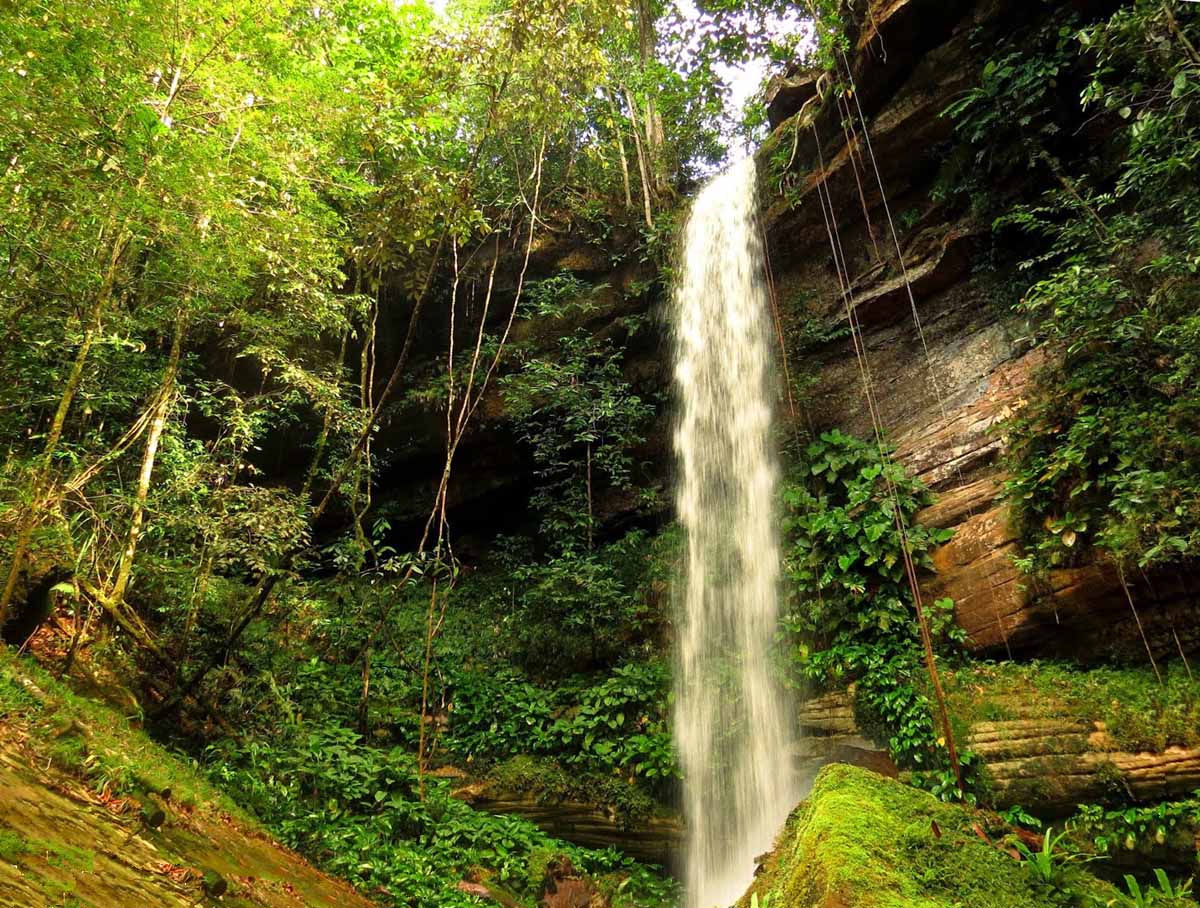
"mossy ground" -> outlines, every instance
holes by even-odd
[[[0,723],[22,730],[37,750],[50,758],[57,767],[112,795],[137,795],[169,789],[173,800],[190,808],[204,803],[245,819],[239,808],[215,787],[205,781],[185,760],[167,751],[130,723],[141,718],[135,715],[123,715],[108,706],[79,695],[28,659],[18,659],[5,649],[0,651]]]
[[[591,772],[569,771],[553,760],[533,756],[521,755],[496,764],[486,773],[486,780],[507,793],[527,795],[540,803],[556,804],[566,802],[574,802],[615,810],[623,822],[631,823],[650,817],[661,806],[643,787],[620,776]]]
[[[1061,663],[1035,662],[1026,664],[1004,663],[972,663],[946,673],[945,684],[952,715],[964,726],[1013,718],[1014,703],[1027,718],[1032,710],[1046,716],[1070,716],[1094,722],[1103,722],[1111,739],[1121,750],[1161,752],[1170,746],[1200,747],[1200,682],[1189,675],[1181,663],[1163,667],[1161,682],[1149,666],[1082,669]]]
[[[0,908],[194,908],[216,904],[202,889],[203,874],[216,872],[230,887],[220,904],[234,908],[367,908],[368,903],[346,885],[320,873],[268,837],[186,761],[155,744],[119,712],[79,696],[27,660],[0,653]],[[141,808],[163,809],[163,824],[150,829]]]
[[[1003,827],[989,825],[987,815],[969,812],[916,789],[856,767],[834,763],[821,772],[808,799],[791,816],[774,853],[740,905],[746,908],[752,893],[775,908],[1035,908],[1060,906],[1104,904],[1118,895],[1110,886],[1075,866],[1064,867],[1057,885],[1043,883],[1012,855]]]

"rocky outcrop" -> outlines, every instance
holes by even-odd
[[[1000,808],[1014,805],[1033,806],[1043,815],[1072,813],[1080,803],[1141,803],[1184,798],[1200,787],[1200,747],[1169,746],[1156,751],[1136,751],[1124,745],[1108,730],[1104,717],[1044,688],[993,691],[984,677],[962,684],[976,704],[986,702],[985,710],[974,709],[991,717],[973,719],[962,745],[977,754],[986,766],[985,779],[990,801]],[[956,704],[961,712],[968,709],[960,695]]]
[[[974,752],[982,763],[983,798],[996,809],[1019,805],[1044,817],[1072,813],[1080,803],[1145,803],[1189,797],[1200,785],[1200,746],[1166,746],[1151,752],[1130,747],[1109,731],[1103,712],[1091,701],[1077,695],[1094,682],[1087,673],[1065,673],[1054,678],[1040,678],[1037,668],[1025,668],[1004,677],[993,676],[987,666],[973,670],[963,669],[945,678],[952,718],[960,730],[959,750]],[[857,753],[831,759],[864,766],[886,775],[897,775],[887,755],[886,743],[870,741],[860,729],[855,712],[854,688],[809,699],[799,707],[799,724],[810,740],[851,743]],[[1146,684],[1154,684],[1153,674],[1146,671]]]
[[[950,908],[966,904],[975,908],[1037,908],[1058,903],[1055,892],[1039,884],[1020,862],[1010,830],[995,818],[941,802],[928,794],[854,766],[836,765],[823,769],[806,801],[795,811],[744,898],[738,904],[740,908],[767,903],[795,908]],[[1093,895],[1100,905],[1115,897],[1115,890],[1077,866],[1063,866],[1061,883],[1078,893],[1081,902]]]
[[[554,837],[583,847],[598,848],[614,847],[639,861],[666,867],[676,867],[684,839],[684,826],[678,815],[664,811],[653,816],[629,820],[612,809],[578,801],[560,801],[548,802],[529,793],[508,793],[487,785],[474,785],[457,788],[453,794],[476,809],[492,813],[516,816],[532,822]]]
[[[802,788],[806,790],[822,767],[831,763],[841,763],[865,768],[889,778],[897,778],[900,772],[885,747],[870,740],[861,733],[855,715],[853,688],[845,692],[835,692],[809,699],[801,703],[798,710],[798,724],[801,734],[797,746],[797,764],[801,774]]]
[[[1035,805],[1040,814],[1072,813],[1078,804],[1115,801],[1143,803],[1187,797],[1200,786],[1200,748],[1170,747],[1158,753],[1123,751],[1106,732],[1103,724],[1064,716],[1055,717],[1017,718],[975,724],[964,743],[986,763],[991,802],[999,807]]]
[[[983,655],[1028,654],[1092,659],[1145,654],[1139,617],[1151,650],[1159,657],[1200,650],[1200,576],[1173,573],[1123,579],[1105,564],[1083,563],[1033,583],[1012,565],[1021,548],[1001,499],[1004,420],[1023,405],[1045,351],[1029,348],[1028,328],[1014,312],[1015,292],[1005,284],[1013,262],[997,261],[985,226],[943,206],[934,191],[953,124],[941,112],[975,82],[998,37],[1047,11],[1005,1],[934,3],[927,0],[876,0],[856,6],[852,56],[839,60],[840,76],[854,90],[835,94],[831,81],[794,72],[776,81],[769,99],[774,132],[759,154],[769,252],[784,329],[832,339],[790,353],[791,368],[812,382],[799,419],[818,429],[836,427],[865,437],[873,432],[870,411],[864,402],[863,367],[868,371],[880,423],[906,467],[941,494],[937,504],[919,516],[923,523],[956,529],[956,537],[934,556],[939,576],[927,580],[926,596],[954,598],[959,622],[969,634],[972,649]],[[860,327],[864,357],[861,361],[847,329],[852,320]],[[1104,4],[1079,3],[1081,11]]]

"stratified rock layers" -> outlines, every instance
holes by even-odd
[[[1158,656],[1200,649],[1200,578],[1173,572],[1127,578],[1127,589],[1113,568],[1092,562],[1053,572],[1036,586],[1012,564],[1020,545],[1002,501],[1003,421],[1023,405],[1046,351],[1029,347],[1030,328],[1013,312],[1014,289],[1005,285],[1016,262],[996,261],[988,226],[941,205],[936,188],[954,124],[942,112],[976,82],[996,39],[1031,15],[1044,15],[1048,9],[1000,0],[942,3],[925,0],[874,0],[852,35],[855,53],[847,59],[855,91],[835,96],[821,80],[795,72],[777,82],[771,95],[772,135],[760,152],[763,165],[770,256],[784,328],[806,327],[805,336],[829,336],[795,356],[790,368],[813,382],[800,419],[817,430],[835,427],[864,436],[872,433],[859,365],[847,327],[850,310],[859,325],[883,428],[905,466],[941,494],[938,503],[918,517],[923,523],[956,529],[956,537],[935,555],[938,576],[927,581],[928,597],[951,597],[975,653],[1029,655],[1095,659],[1143,654],[1145,647],[1129,601],[1138,609],[1150,648]],[[844,293],[831,250],[831,232],[850,282]]]

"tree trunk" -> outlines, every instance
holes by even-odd
[[[587,504],[587,546],[590,553],[593,549],[593,532],[594,522],[593,499],[592,458],[592,445],[589,441],[586,446],[586,482]]]
[[[611,94],[606,91],[605,96],[609,103],[612,114],[622,176],[622,181],[626,211],[632,211],[633,205],[628,160],[621,125],[622,117],[615,100]]]
[[[648,228],[653,229],[653,219],[651,195],[651,180],[650,171],[640,133],[640,129],[637,118],[637,107],[636,100],[629,88],[622,86],[625,96],[629,111],[642,185],[645,221]]]
[[[181,304],[176,317],[171,348],[160,386],[153,416],[149,428],[137,486],[126,545],[109,598],[113,609],[120,609],[128,586],[144,519],[145,508],[158,449],[173,399],[187,317],[187,301]]]
[[[113,296],[118,266],[132,235],[123,230],[113,245],[104,277],[89,311],[82,342],[78,350],[44,444],[42,452],[29,483],[27,505],[20,522],[9,572],[0,599],[0,626],[3,626],[37,520],[40,502],[49,485],[54,456],[64,428],[67,415],[82,381],[84,370],[91,348],[100,329],[103,315]]]
[[[113,297],[118,266],[133,237],[128,220],[117,231],[104,276],[89,313],[83,341],[78,351],[48,434],[41,458],[42,462],[36,468],[30,482],[28,508],[21,520],[9,573],[0,596],[0,627],[5,623],[13,592],[25,559],[39,509],[39,500],[47,489],[54,455],[65,424],[65,420],[82,380],[83,372],[90,350],[99,331],[103,315]],[[176,66],[161,115],[165,117],[181,88],[182,66]],[[135,199],[146,184],[149,167],[149,161],[145,169],[132,191]],[[109,217],[100,238],[116,228],[115,210]]]
[[[660,194],[666,189],[664,176],[658,166],[660,149],[664,146],[664,135],[661,117],[659,113],[652,93],[649,88],[650,79],[643,78],[646,94],[643,117],[643,125],[645,130],[648,168],[652,177],[655,195]],[[656,38],[653,13],[647,0],[638,0],[639,56],[644,77],[654,57]]]

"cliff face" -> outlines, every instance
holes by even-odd
[[[944,206],[937,191],[954,126],[944,110],[974,84],[1001,37],[1016,27],[1052,13],[1056,5],[983,0],[948,3],[925,0],[872,0],[852,41],[853,91],[835,97],[826,80],[795,73],[777,81],[768,97],[774,132],[759,153],[769,253],[785,330],[805,326],[805,336],[834,338],[792,353],[790,367],[813,383],[798,417],[818,430],[835,427],[866,437],[872,433],[860,363],[868,368],[880,422],[903,464],[939,493],[938,503],[918,516],[926,524],[956,529],[954,539],[934,554],[938,575],[925,584],[928,597],[951,596],[974,651],[987,655],[1017,654],[1090,658],[1145,653],[1130,601],[1136,605],[1152,648],[1158,655],[1200,647],[1194,579],[1177,573],[1121,579],[1111,566],[1092,563],[1052,573],[1036,586],[1012,565],[1021,548],[1002,500],[1004,438],[998,427],[1024,403],[1032,374],[1049,354],[1029,341],[1030,328],[1012,309],[1021,287],[1013,272],[1017,258],[992,244],[990,225]],[[861,327],[864,359],[857,356],[847,327],[852,316]],[[845,261],[846,292],[838,279],[834,251]],[[1076,3],[1083,14],[1104,12],[1100,3]]]
[[[1030,341],[1031,328],[1012,308],[1022,291],[1017,252],[996,246],[989,224],[941,200],[954,123],[943,111],[973,85],[1003,36],[1061,11],[1063,3],[990,0],[858,0],[849,54],[838,62],[852,73],[853,91],[834,96],[830,78],[798,71],[777,79],[767,94],[773,132],[757,154],[768,251],[785,335],[826,338],[789,351],[789,369],[809,385],[795,418],[818,430],[836,427],[863,437],[873,431],[847,313],[859,324],[881,425],[905,466],[938,493],[938,502],[919,516],[925,524],[955,529],[954,539],[934,554],[938,575],[927,580],[926,596],[954,598],[958,619],[978,654],[1096,659],[1115,655],[1145,658],[1138,617],[1155,656],[1200,650],[1199,577],[1174,571],[1122,579],[1110,565],[1085,562],[1034,582],[1012,564],[1021,546],[1003,501],[1003,421],[1024,405],[1034,373],[1050,354]],[[580,327],[626,345],[625,372],[641,394],[664,402],[638,458],[641,484],[663,486],[671,468],[669,425],[669,347],[663,324],[653,319],[630,341],[621,319],[654,313],[660,299],[646,288],[649,272],[629,251],[635,238],[615,232],[600,245],[583,242],[570,225],[559,225],[536,244],[529,280],[567,273],[600,288],[591,311],[566,322],[518,322],[517,337],[550,349],[556,337]],[[535,477],[498,394],[492,395],[458,454],[450,496],[456,533],[484,540],[521,524]],[[417,525],[431,502],[443,455],[443,429],[436,414],[402,413],[383,429],[379,443],[388,450],[380,494]],[[638,511],[632,495],[600,494],[600,519],[617,524]],[[1106,14],[1112,0],[1075,0],[1069,5],[1083,16]],[[445,345],[436,329],[420,345],[431,358]],[[516,285],[516,271],[503,276],[499,300]],[[839,283],[834,253],[843,263],[848,292]],[[408,317],[399,312],[393,334]]]

